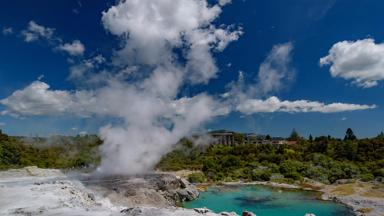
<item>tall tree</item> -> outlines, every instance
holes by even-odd
[[[301,138],[300,137],[297,131],[295,130],[297,129],[293,129],[288,139],[288,140],[293,141],[297,141]]]
[[[350,140],[355,140],[357,139],[355,135],[354,134],[354,133],[351,128],[348,128],[345,135],[344,139],[345,141]]]

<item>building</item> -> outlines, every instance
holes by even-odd
[[[264,142],[262,141],[266,139],[266,136],[262,135],[258,135],[254,133],[247,133],[245,134],[244,135],[244,143],[247,144],[261,144]]]
[[[208,133],[213,137],[213,141],[212,144],[218,144],[228,146],[234,146],[236,145],[235,138],[235,133],[231,131],[221,130],[219,131],[215,131]]]
[[[271,142],[270,144],[278,145],[282,145],[287,144],[287,140],[283,138],[279,137],[273,137],[270,141]]]
[[[231,131],[225,130],[216,130],[218,131],[213,131],[208,134],[213,138],[213,141],[210,143],[214,145],[217,144],[217,145],[234,146],[243,144],[266,145],[293,145],[297,144],[297,141],[290,141],[284,138],[280,137],[271,137],[268,135],[258,135],[254,133],[246,133],[242,134]]]

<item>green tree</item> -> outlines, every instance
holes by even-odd
[[[308,142],[313,142],[313,138],[311,134],[310,133],[308,140],[310,141]]]
[[[245,140],[245,138],[244,134],[240,133],[234,133],[234,141],[238,144],[244,144]]]
[[[345,135],[344,140],[344,141],[351,140],[355,140],[357,139],[355,135],[354,134],[354,133],[351,128],[348,128]]]
[[[292,141],[296,141],[300,140],[300,137],[297,131],[295,130],[297,129],[293,129],[288,139],[288,140]]]
[[[202,173],[191,173],[193,174],[189,174],[188,177],[188,181],[192,183],[201,183],[206,181],[205,175]]]
[[[258,169],[253,171],[251,177],[253,181],[269,181],[272,175],[272,173],[267,169]]]
[[[382,132],[375,138],[380,139],[384,139],[384,133]]]

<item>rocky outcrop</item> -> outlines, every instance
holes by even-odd
[[[83,179],[83,183],[90,188],[101,193],[112,201],[120,205],[129,206],[147,206],[164,207],[175,206],[179,203],[196,199],[199,195],[199,193],[195,186],[191,184],[186,180],[170,174],[146,174],[148,175],[132,176],[108,176],[100,177],[95,180],[93,176],[90,180],[86,179]]]
[[[111,204],[108,200],[101,197],[88,190],[78,181],[69,178],[58,170],[46,170],[33,167],[26,167],[28,168],[0,172],[0,215],[9,215],[13,216],[28,215],[32,216],[43,215],[94,215],[110,215],[117,211],[117,207]]]

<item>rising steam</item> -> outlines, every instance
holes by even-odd
[[[201,84],[208,83],[211,78],[215,77],[218,70],[211,52],[223,50],[230,41],[237,40],[241,32],[237,30],[233,31],[223,26],[219,28],[212,24],[221,12],[220,5],[209,6],[206,0],[129,0],[120,2],[103,13],[102,19],[105,29],[122,40],[123,46],[115,52],[113,59],[114,64],[125,69],[135,67],[141,68],[135,73],[142,73],[138,78],[127,83],[126,80],[116,79],[110,80],[107,86],[99,90],[94,98],[98,101],[102,101],[104,109],[97,112],[106,112],[110,115],[121,119],[123,123],[116,125],[109,125],[100,129],[100,135],[104,142],[102,149],[104,156],[98,171],[105,173],[118,173],[135,174],[151,170],[164,154],[170,151],[175,143],[183,137],[188,135],[211,118],[224,112],[213,98],[203,93],[190,97],[177,98],[181,88],[186,85]]]

